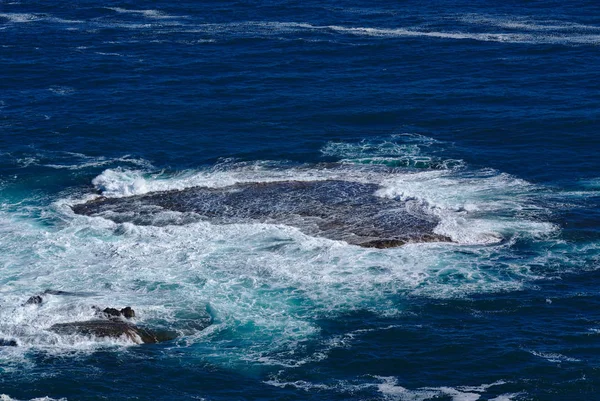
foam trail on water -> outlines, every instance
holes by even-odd
[[[585,32],[594,31],[600,31],[600,26],[582,24],[556,20],[539,20],[523,16],[495,16],[475,14],[460,15],[455,20],[475,25],[494,26],[510,29],[530,31],[565,31],[574,32],[581,31]]]
[[[67,401],[67,399],[65,398],[56,399],[48,397],[37,397],[39,398],[34,398],[28,401]],[[25,401],[23,400],[18,400],[9,396],[5,394],[0,394],[0,401]]]
[[[86,21],[78,20],[68,20],[51,16],[52,15],[37,13],[0,13],[0,18],[6,19],[10,22],[15,23],[27,23],[38,22],[42,21],[66,24],[82,24]]]
[[[0,17],[14,23],[31,23],[43,21],[70,24],[88,23],[93,26],[129,29],[147,29],[171,26],[171,29],[163,30],[164,33],[201,33],[231,35],[258,35],[268,37],[307,32],[319,32],[325,34],[341,34],[362,37],[391,38],[429,38],[447,40],[469,40],[476,41],[535,45],[548,44],[575,45],[600,45],[600,27],[566,22],[541,21],[536,22],[525,17],[517,17],[469,16],[458,18],[461,22],[471,25],[493,26],[507,30],[500,32],[477,32],[453,30],[427,30],[417,27],[377,27],[347,26],[334,24],[318,25],[304,22],[248,21],[219,24],[197,24],[172,21],[178,19],[186,19],[190,17],[169,15],[159,10],[149,9],[136,10],[119,7],[106,7],[106,9],[122,14],[139,15],[154,23],[146,24],[137,24],[106,20],[100,21],[69,21],[43,14],[27,13],[0,13]]]
[[[15,23],[25,23],[32,22],[36,21],[40,19],[36,14],[26,13],[0,13],[0,18],[3,18]]]
[[[384,395],[385,399],[398,400],[418,400],[423,401],[449,397],[454,401],[476,401],[480,399],[483,394],[491,387],[504,385],[507,382],[501,380],[490,384],[486,384],[478,386],[444,387],[427,387],[414,390],[410,390],[399,385],[397,379],[393,377],[375,377],[382,381],[378,386],[378,390]],[[513,395],[506,394],[501,396],[510,401],[513,398],[505,398]]]
[[[308,392],[316,391],[349,394],[355,397],[363,392],[369,394],[368,390],[375,389],[387,400],[412,401],[423,401],[449,398],[454,401],[476,401],[482,398],[510,401],[524,394],[503,394],[492,399],[493,395],[488,395],[490,389],[508,384],[501,379],[493,383],[476,386],[438,387],[425,387],[412,390],[399,385],[397,378],[393,377],[373,376],[376,382],[357,383],[344,381],[335,382],[331,384],[319,383],[314,383],[302,380],[292,381],[286,381],[275,378],[264,382],[269,385],[282,388],[296,388]]]
[[[600,35],[593,30],[586,32],[573,32],[560,30],[539,32],[527,30],[506,32],[485,32],[425,30],[411,27],[357,27],[338,25],[318,25],[301,22],[281,22],[247,21],[224,24],[208,24],[198,25],[185,32],[199,32],[223,34],[249,34],[269,36],[275,34],[293,34],[298,32],[309,31],[330,34],[344,34],[362,37],[393,38],[427,38],[453,40],[470,40],[474,41],[537,45],[542,44],[587,45],[596,45],[600,43]]]
[[[116,12],[122,14],[128,14],[141,15],[147,18],[154,19],[167,19],[186,18],[181,16],[175,16],[169,15],[161,11],[152,9],[143,9],[141,10],[127,9],[119,7],[107,7],[105,8]]]

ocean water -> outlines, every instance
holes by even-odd
[[[1,0],[0,5],[0,338],[18,346],[0,346],[0,400],[498,400],[600,400],[600,4],[592,1],[343,1],[189,1],[169,2],[97,1],[57,2]],[[197,187],[222,188],[239,183],[290,181],[342,180],[379,185],[375,196],[400,200],[436,219],[435,233],[452,238],[452,243],[415,243],[388,249],[365,248],[305,233],[292,225],[251,222],[224,225],[202,220],[187,221],[165,210],[163,224],[143,225],[75,214],[70,206],[101,196],[112,198]],[[134,307],[137,325],[177,332],[177,339],[157,344],[135,345],[131,340],[55,334],[51,325],[93,319],[93,307]],[[75,292],[77,296],[46,295],[41,305],[23,305],[28,298],[48,290]]]

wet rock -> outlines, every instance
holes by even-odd
[[[45,290],[43,294],[56,295],[72,296],[76,296],[79,294],[77,293],[64,291],[47,289],[48,290]]]
[[[117,317],[115,318],[123,317],[127,319],[135,318],[135,312],[132,308],[128,306],[119,310],[115,308],[106,308],[102,310],[97,307],[93,307],[96,311],[104,317],[105,316],[110,318]]]
[[[14,347],[18,346],[17,342],[14,340],[0,339],[0,347]]]
[[[114,308],[105,308],[102,312],[110,317],[119,317],[121,316],[121,312],[118,310]]]
[[[43,301],[42,297],[40,295],[36,295],[31,297],[25,302],[25,305],[30,305],[41,304]]]
[[[57,324],[55,324],[49,329],[61,335],[71,335],[75,334],[98,337],[121,338],[126,338],[138,344],[149,343],[156,343],[171,340],[177,337],[175,333],[160,331],[155,332],[117,319],[99,319],[95,320]]]
[[[384,249],[388,248],[397,247],[401,246],[407,243],[414,242],[424,243],[427,242],[451,242],[452,240],[448,237],[442,235],[432,234],[427,235],[423,235],[416,241],[412,239],[404,238],[380,239],[365,242],[359,244],[360,246],[370,248]]]
[[[433,232],[440,220],[428,212],[427,206],[413,200],[402,200],[377,196],[377,191],[383,188],[376,184],[363,183],[340,180],[318,180],[308,182],[288,181],[253,183],[243,183],[221,188],[198,187],[181,190],[166,191],[121,198],[101,198],[85,203],[73,206],[74,213],[92,216],[102,216],[118,223],[129,222],[140,225],[187,224],[192,219],[207,220],[215,224],[263,223],[282,224],[297,227],[306,234],[345,241],[351,244],[368,247],[385,248],[402,245],[408,242],[450,241],[449,237],[437,236]],[[171,221],[164,211],[180,212]]]
[[[120,312],[122,316],[128,319],[134,318],[135,316],[135,312],[130,306],[123,308]]]

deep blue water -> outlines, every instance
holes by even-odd
[[[600,4],[590,1],[411,1],[401,2],[263,1],[81,2],[0,1],[0,339],[17,341],[18,347],[0,347],[0,399],[134,400],[233,399],[336,400],[600,400],[600,11]],[[454,244],[410,244],[396,249],[368,249],[309,235],[284,225],[252,224],[219,225],[203,222],[181,225],[143,226],[75,215],[69,206],[100,194],[113,197],[197,186],[225,186],[237,183],[331,178],[380,184],[379,196],[409,200],[440,219],[437,231],[454,239]],[[130,341],[59,335],[48,330],[53,324],[93,319],[92,305],[135,308],[139,324],[178,332],[177,340],[154,345],[134,345]],[[49,289],[90,293],[84,297],[49,296],[42,305],[22,305],[29,297]],[[208,317],[213,323],[204,330],[197,323]]]

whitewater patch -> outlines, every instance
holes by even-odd
[[[357,383],[353,381],[338,381],[330,384],[309,382],[304,380],[290,381],[285,381],[276,377],[264,383],[275,387],[284,388],[288,387],[295,388],[308,392],[318,391],[350,394],[354,396],[368,394],[372,390],[376,390],[384,400],[415,401],[424,401],[445,398],[449,398],[455,401],[476,401],[487,395],[493,387],[506,385],[506,381],[500,380],[493,383],[474,386],[442,387],[425,387],[412,390],[399,385],[397,378],[391,377],[373,376],[376,382]],[[525,395],[524,393],[507,393],[499,395],[491,395],[484,399],[499,401],[507,401],[516,400]]]
[[[423,135],[405,133],[391,136],[389,140],[384,139],[377,141],[362,141],[357,143],[339,142],[330,142],[321,149],[321,153],[325,156],[339,158],[340,163],[375,165],[381,165],[391,167],[399,167],[444,170],[456,168],[465,166],[463,160],[438,156],[423,152],[426,150],[430,152],[442,143],[432,138]]]
[[[328,181],[336,180],[380,185],[375,196],[409,202],[416,215],[426,211],[440,220],[434,232],[451,238],[456,243],[473,245],[499,243],[508,238],[519,236],[537,238],[557,234],[559,227],[543,220],[548,210],[539,203],[537,196],[541,189],[520,179],[488,169],[474,171],[445,167],[441,170],[403,171],[385,166],[364,165],[360,160],[352,162],[345,158],[343,164],[295,168],[273,167],[273,163],[239,164],[224,165],[200,171],[188,171],[172,174],[163,172],[147,173],[142,170],[114,169],[106,170],[91,182],[104,197],[114,198],[148,194],[155,192],[179,190],[196,187],[215,188],[224,188],[247,183],[270,183],[290,181],[305,182]],[[326,150],[330,155],[333,145],[326,145]],[[388,161],[401,159],[406,156],[398,155]]]
[[[181,344],[210,344],[212,358],[219,363],[242,361],[271,365],[294,365],[290,357],[301,343],[320,334],[316,319],[355,310],[366,310],[384,316],[402,313],[402,305],[397,303],[398,296],[452,297],[484,292],[513,290],[522,287],[522,280],[501,276],[486,264],[501,250],[484,247],[469,254],[455,253],[451,247],[433,244],[413,244],[386,252],[350,246],[343,242],[308,236],[296,229],[284,225],[252,224],[213,225],[205,222],[159,227],[115,223],[105,219],[74,215],[62,200],[48,210],[38,211],[63,222],[56,228],[3,211],[0,237],[3,271],[1,277],[0,338],[18,341],[18,346],[10,350],[10,359],[24,358],[29,349],[59,354],[66,351],[91,352],[99,348],[133,346],[127,341],[57,335],[47,330],[54,324],[90,320],[94,315],[93,306],[133,307],[139,316],[138,323],[152,327],[162,327],[180,333]],[[93,293],[90,297],[51,297],[42,306],[22,305],[29,297],[48,289]],[[351,337],[334,339],[312,358],[327,358],[329,347],[339,347]],[[209,314],[215,323],[208,331],[194,329],[193,322]],[[228,348],[231,336],[242,343],[237,349]],[[498,263],[498,271],[509,268]]]
[[[179,190],[195,187],[221,188],[237,184],[257,182],[298,181],[334,180],[346,177],[351,181],[363,182],[369,176],[351,175],[344,174],[351,171],[334,170],[323,166],[312,169],[308,168],[290,169],[270,161],[247,163],[233,163],[226,161],[206,170],[189,170],[172,173],[161,171],[156,173],[145,170],[132,170],[120,168],[108,169],[92,180],[92,184],[106,197],[124,197],[162,191]]]
[[[67,401],[67,399],[66,398],[62,398],[58,399],[47,397],[37,397],[39,398],[34,398],[28,401]],[[0,401],[24,401],[22,400],[18,400],[9,396],[5,394],[0,394]]]
[[[428,171],[415,174],[400,175],[385,179],[382,183],[383,188],[376,193],[380,196],[405,200],[413,199],[426,207],[442,220],[434,232],[443,235],[447,235],[457,242],[463,244],[487,244],[496,243],[514,235],[523,235],[537,237],[550,235],[558,231],[558,227],[551,223],[539,219],[547,210],[536,202],[536,194],[541,190],[525,181],[493,170],[484,170],[456,174],[446,171]]]
[[[306,342],[320,337],[319,319],[362,310],[388,318],[404,313],[403,300],[411,297],[454,298],[476,294],[519,290],[541,276],[528,267],[548,264],[565,257],[560,251],[535,253],[528,258],[513,252],[514,242],[522,239],[553,246],[556,228],[542,219],[549,212],[538,201],[543,189],[514,177],[490,169],[480,170],[463,167],[435,169],[402,168],[354,163],[291,164],[286,162],[225,160],[209,167],[179,172],[156,171],[151,165],[107,168],[92,181],[96,189],[109,198],[121,199],[161,191],[176,191],[197,186],[222,189],[232,185],[288,181],[317,183],[335,179],[380,187],[372,193],[382,199],[397,199],[411,203],[415,213],[435,213],[441,220],[436,229],[449,234],[457,243],[420,243],[385,250],[350,246],[347,242],[309,235],[289,225],[248,222],[221,224],[185,219],[184,215],[173,210],[161,216],[169,224],[141,225],[75,214],[71,206],[99,196],[76,189],[50,204],[18,209],[8,204],[0,204],[0,289],[0,338],[18,342],[6,354],[10,360],[24,364],[31,349],[58,355],[67,351],[88,353],[102,348],[135,346],[132,342],[76,336],[60,336],[47,330],[54,324],[91,320],[95,307],[134,307],[139,325],[174,331],[180,335],[174,346],[192,346],[216,364],[251,364],[292,367],[328,358],[332,349],[348,346],[360,331],[327,339],[309,355],[298,357]],[[378,145],[389,140],[358,144],[362,156],[404,157],[406,152],[428,155],[445,145],[430,140],[401,137],[393,139],[400,146]],[[22,305],[31,296],[49,289],[94,294],[87,297],[50,297],[42,306]],[[328,157],[347,159],[357,154],[354,145],[329,143],[322,148]],[[114,161],[66,155],[70,167]],[[213,325],[204,331],[193,322],[210,317]],[[233,338],[239,345],[233,349],[229,345]],[[402,147],[403,140],[417,146]],[[181,225],[172,223],[181,217]]]
[[[383,395],[385,399],[398,400],[424,401],[435,399],[442,397],[450,397],[454,401],[477,401],[489,388],[506,384],[506,381],[498,381],[490,384],[486,384],[478,386],[463,386],[455,388],[451,387],[427,387],[414,390],[410,390],[399,385],[397,379],[393,377],[375,377],[382,381],[377,385],[378,389]],[[503,395],[504,398],[509,395]]]

